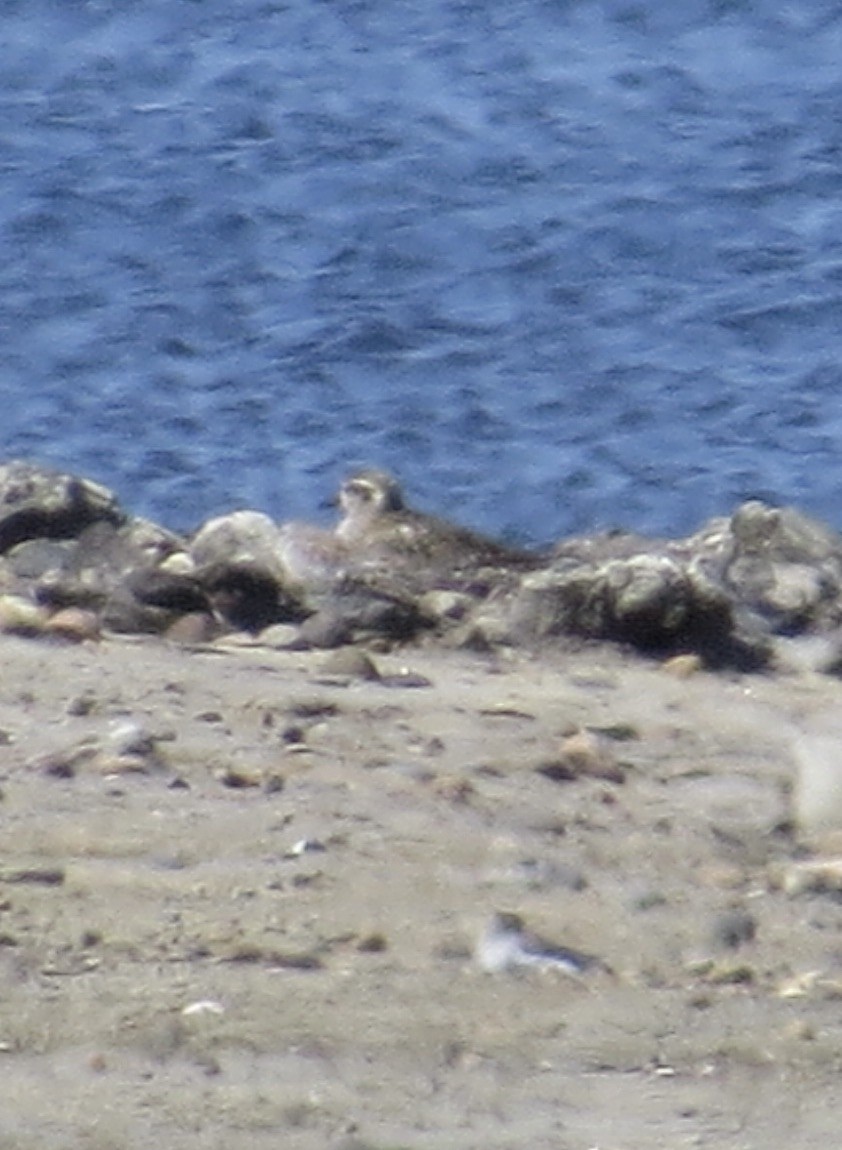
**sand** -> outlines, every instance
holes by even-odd
[[[793,743],[838,706],[839,682],[801,670],[750,676],[680,672],[604,646],[530,655],[413,649],[372,655],[383,681],[362,678],[333,655],[242,642],[190,650],[151,639],[65,645],[1,636],[0,728],[3,848],[0,864],[0,1150],[293,1147],[344,1150],[519,1148],[642,1150],[657,1146],[826,1150],[838,1141],[837,1083],[842,1062],[842,904],[837,893],[794,889],[786,876],[811,855],[792,832]],[[475,939],[493,910],[517,910],[535,930],[599,957],[607,966],[579,979],[556,973],[484,974],[471,957]],[[574,755],[565,740],[582,729],[590,733]]]

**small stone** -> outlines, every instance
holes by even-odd
[[[779,884],[789,897],[796,897],[805,893],[836,893],[842,891],[842,858],[833,858],[792,863],[780,876],[771,876],[779,878]]]
[[[379,932],[374,932],[360,938],[356,946],[357,951],[364,953],[380,953],[385,952],[388,948],[388,943],[385,935]]]
[[[756,973],[752,967],[744,963],[722,962],[714,962],[704,975],[705,981],[712,985],[736,985],[752,983],[756,980]]]
[[[151,768],[150,761],[146,758],[141,756],[128,754],[123,755],[104,752],[96,758],[96,768],[104,777],[114,777],[133,774],[148,774]]]
[[[617,761],[607,740],[591,731],[582,730],[562,740],[558,759],[540,765],[536,768],[537,772],[556,782],[572,781],[584,776],[603,779],[615,783],[624,783],[626,773]]]
[[[703,661],[698,654],[681,654],[666,660],[661,666],[663,671],[680,680],[687,679],[699,673],[704,667]]]
[[[440,797],[452,803],[459,805],[468,804],[476,794],[475,786],[468,779],[450,775],[436,777],[432,784],[432,791]]]
[[[402,668],[396,673],[381,676],[380,682],[385,687],[404,689],[412,689],[427,688],[432,686],[432,681],[427,677],[408,668]]]
[[[259,787],[263,781],[259,772],[228,766],[218,773],[219,781],[225,786],[232,789],[246,789]]]
[[[92,691],[88,690],[83,692],[69,701],[66,710],[68,715],[82,717],[89,715],[97,710],[99,703],[97,697]]]
[[[61,779],[70,779],[74,778],[79,767],[93,760],[97,754],[97,747],[91,743],[83,743],[66,750],[56,751],[30,761],[29,766],[49,777]]]
[[[48,616],[46,610],[22,596],[8,594],[0,596],[0,632],[27,637],[37,636],[43,633]]]
[[[199,612],[189,612],[178,618],[168,627],[164,633],[165,638],[173,642],[191,646],[205,644],[216,638],[220,630],[220,626],[209,613]]]
[[[712,942],[717,946],[721,946],[731,949],[736,949],[745,943],[752,942],[755,936],[757,925],[756,920],[749,912],[739,908],[735,908],[726,911],[717,916],[712,924],[711,933]]]
[[[95,612],[78,607],[67,607],[58,611],[47,620],[44,626],[44,633],[72,642],[98,641],[101,637],[100,619]]]
[[[326,657],[322,665],[322,671],[328,675],[352,678],[372,682],[380,680],[380,673],[374,661],[363,651],[358,648],[347,646],[336,649]]]
[[[323,843],[316,839],[312,839],[304,838],[296,842],[285,855],[286,858],[297,858],[302,856],[307,853],[323,853],[327,849]]]

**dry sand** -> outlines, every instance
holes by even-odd
[[[603,647],[531,657],[413,649],[374,656],[386,683],[336,673],[336,656],[247,645],[189,651],[150,639],[65,647],[3,636],[0,718],[3,851],[0,860],[0,1150],[146,1150],[476,1148],[645,1150],[655,1146],[824,1150],[838,1143],[838,1085],[842,1056],[842,903],[831,893],[787,893],[781,881],[800,853],[787,826],[794,771],[792,740],[838,706],[839,682],[807,674],[674,676],[655,664]],[[552,974],[484,975],[470,957],[474,938],[494,909],[517,910],[533,928],[602,958],[612,968],[578,979]],[[557,778],[563,739],[577,728],[599,729],[602,751],[625,778]]]

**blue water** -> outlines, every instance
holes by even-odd
[[[676,534],[754,494],[799,505],[842,527],[842,365],[842,4],[719,0],[581,2],[418,0],[386,4],[356,0],[2,0],[0,30],[0,457],[23,456],[92,476],[114,488],[129,509],[182,530],[231,507],[252,506],[278,517],[325,518],[321,507],[349,466],[373,462],[399,472],[415,502],[488,531],[542,543],[573,531],[616,525]]]

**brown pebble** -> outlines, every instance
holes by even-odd
[[[382,953],[388,949],[388,943],[385,935],[379,932],[374,932],[360,938],[355,948],[360,952],[365,953]]]
[[[539,765],[536,771],[555,782],[571,781],[584,776],[603,779],[615,783],[622,783],[626,780],[624,770],[617,761],[607,740],[591,731],[582,730],[562,740],[559,759]]]
[[[46,634],[72,642],[98,641],[101,637],[101,631],[100,620],[95,612],[77,607],[67,607],[56,612],[45,623],[44,630]]]
[[[146,774],[160,766],[155,760],[147,756],[132,754],[117,754],[103,753],[96,757],[96,770],[104,776],[120,776],[132,774]]]
[[[205,644],[218,636],[220,629],[219,625],[212,616],[206,613],[195,612],[181,616],[170,625],[165,632],[165,638],[173,642],[190,645]]]

